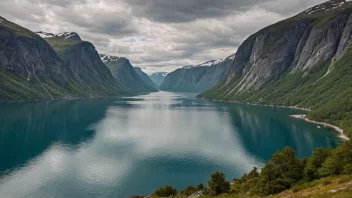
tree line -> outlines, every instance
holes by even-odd
[[[245,174],[240,178],[236,178],[232,180],[233,186],[229,182],[225,180],[225,175],[220,172],[216,172],[210,175],[210,179],[207,186],[200,184],[197,186],[189,186],[178,193],[176,189],[169,185],[156,190],[152,196],[159,197],[166,197],[178,195],[188,196],[201,190],[204,195],[213,196],[226,193],[242,195],[240,194],[264,196],[277,194],[291,188],[295,190],[301,190],[309,187],[309,184],[319,179],[331,176],[342,175],[352,175],[352,141],[349,140],[342,143],[335,149],[331,149],[318,148],[312,152],[311,157],[299,159],[296,155],[295,151],[289,147],[284,148],[284,149],[273,154],[272,157],[259,172],[257,167],[254,167],[253,170]]]

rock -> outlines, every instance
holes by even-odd
[[[190,198],[195,198],[203,196],[204,194],[202,190],[198,191],[187,197]]]

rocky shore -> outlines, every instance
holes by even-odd
[[[290,115],[290,117],[297,119],[301,119],[309,123],[320,125],[324,127],[324,128],[328,128],[333,130],[339,134],[339,137],[345,140],[349,140],[349,139],[344,133],[342,129],[338,127],[327,123],[314,121],[315,120],[311,120],[306,117],[306,115],[302,115],[304,114],[300,115]]]

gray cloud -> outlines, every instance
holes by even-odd
[[[187,22],[199,19],[219,17],[225,16],[231,13],[236,12],[245,11],[249,9],[254,5],[268,0],[176,0],[155,0],[151,1],[145,0],[125,0],[131,7],[134,14],[138,16],[145,17],[149,18],[149,19],[161,22],[170,22],[174,23]]]
[[[298,13],[311,6],[321,3],[326,0],[196,0],[74,0],[18,0],[14,1],[0,0],[0,12],[2,16],[29,29],[35,31],[39,30],[56,33],[67,31],[73,31],[79,33],[82,39],[92,42],[100,53],[128,57],[135,66],[143,67],[147,72],[164,71],[169,71],[185,65],[198,64],[210,60],[224,58],[235,52],[240,44],[251,34],[266,26]]]

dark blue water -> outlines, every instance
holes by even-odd
[[[309,156],[316,147],[336,147],[340,141],[332,132],[300,120],[291,119],[288,115],[303,113],[297,110],[212,102],[194,99],[192,95],[159,92],[148,95],[129,98],[87,99],[68,101],[58,101],[15,103],[0,103],[0,194],[2,198],[7,197],[122,197],[136,195],[149,195],[156,189],[167,184],[171,185],[180,190],[189,185],[206,184],[211,173],[215,171],[223,171],[229,180],[251,170],[253,166],[262,166],[274,152],[288,145],[295,149],[299,157]]]

